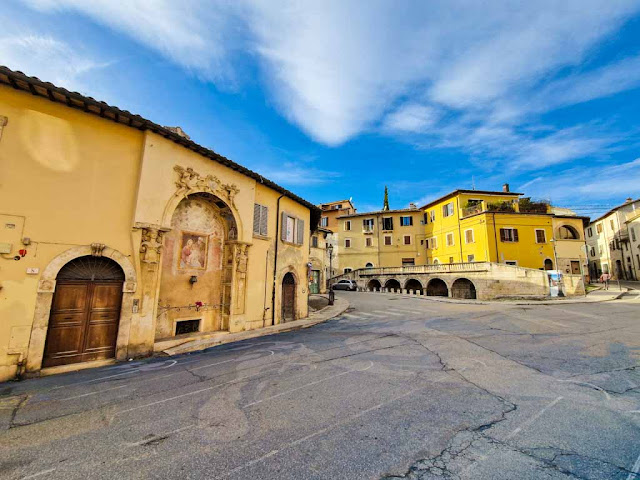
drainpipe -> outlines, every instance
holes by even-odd
[[[459,198],[457,198],[456,201],[456,213],[459,232],[460,257],[460,263],[464,263],[463,254],[462,244],[461,225],[461,221],[459,207]]]
[[[500,263],[499,258],[500,258],[499,255],[497,238],[496,229],[495,217],[495,213],[493,213],[492,215],[494,234],[494,239],[496,250],[496,263]]]
[[[272,324],[270,325],[275,325],[275,307],[276,285],[277,265],[279,240],[280,232],[280,222],[279,224],[280,216],[280,201],[285,195],[280,195],[277,200],[276,223],[274,258],[273,282],[272,287]]]

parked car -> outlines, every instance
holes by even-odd
[[[340,280],[340,281],[333,285],[332,288],[334,290],[341,290],[356,291],[357,289],[357,283],[353,280]]]

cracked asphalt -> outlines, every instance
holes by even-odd
[[[640,346],[640,296],[635,293],[606,303],[513,306],[455,304],[397,295],[340,292],[352,305],[344,315],[312,328],[225,345],[192,354],[152,359],[44,378],[0,384],[0,479],[202,478],[211,479],[607,479],[640,480]]]

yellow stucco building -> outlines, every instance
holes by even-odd
[[[523,194],[510,192],[506,184],[502,192],[471,190],[456,190],[421,207],[425,214],[426,258],[428,264],[444,264],[487,261],[537,269],[559,269],[572,274],[586,273],[586,258],[583,228],[588,219],[574,215],[567,211],[557,211],[547,203],[531,202],[525,198],[521,198]]]
[[[338,257],[340,273],[344,273],[361,268],[388,267],[422,265],[426,264],[426,255],[424,243],[425,237],[423,219],[423,214],[418,208],[407,208],[409,209],[387,210],[338,216],[338,240],[339,244]]]
[[[130,113],[2,67],[0,71],[0,162],[3,166],[0,183],[0,381],[25,371],[33,372],[99,364],[107,359],[122,359],[143,356],[187,340],[211,334],[255,329],[307,316],[310,228],[318,224],[321,210],[265,178],[191,141],[181,130],[164,127]]]

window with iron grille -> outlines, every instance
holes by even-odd
[[[254,204],[253,233],[256,235],[267,236],[268,232],[268,207],[258,204]]]

